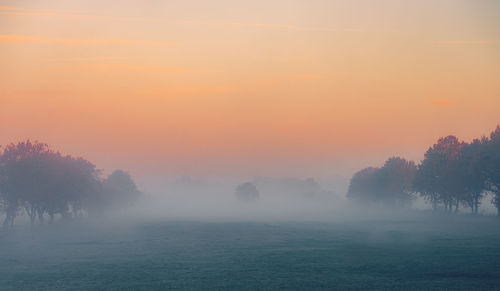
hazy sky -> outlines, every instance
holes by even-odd
[[[0,144],[31,138],[46,142],[63,152],[83,156],[105,169],[123,168],[140,177],[191,174],[203,176],[234,175],[306,176],[350,175],[361,166],[378,165],[391,155],[401,155],[418,161],[428,147],[440,136],[454,134],[466,140],[490,133],[500,120],[500,1],[460,0],[412,1],[327,1],[305,0],[261,1],[0,1]]]

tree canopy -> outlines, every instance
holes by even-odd
[[[412,186],[412,182],[415,175],[416,169],[414,162],[398,157],[392,157],[385,162],[384,166],[380,168],[368,167],[356,173],[351,180],[348,191],[347,197],[353,200],[368,202],[373,202],[403,206],[408,206],[413,199]]]
[[[447,212],[458,212],[460,205],[470,207],[472,213],[477,214],[479,205],[487,192],[493,193],[493,203],[500,213],[500,125],[489,136],[476,139],[469,143],[464,142],[452,135],[441,138],[425,152],[424,158],[418,166],[401,158],[389,158],[382,168],[368,167],[354,174],[351,180],[347,195],[351,200],[369,202],[381,202],[387,204],[408,205],[416,192],[432,205],[433,210],[442,209]]]
[[[33,225],[38,217],[40,225],[44,223],[44,216],[48,215],[51,223],[57,214],[66,218],[79,216],[92,211],[96,208],[103,208],[104,194],[120,197],[105,205],[105,207],[110,207],[122,198],[128,201],[132,201],[131,197],[137,198],[140,193],[129,175],[122,171],[116,171],[105,180],[101,179],[101,173],[95,165],[83,158],[76,158],[53,150],[46,144],[38,142],[27,141],[9,144],[0,153],[0,210],[5,213],[4,229],[13,227],[15,217],[23,212],[28,215]]]
[[[235,193],[236,196],[238,200],[248,202],[255,201],[259,199],[259,192],[257,188],[254,184],[250,182],[246,182],[237,186]]]

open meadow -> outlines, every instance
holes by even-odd
[[[0,289],[5,290],[49,290],[58,289],[117,290],[174,289],[191,290],[259,290],[282,289],[286,290],[379,289],[421,290],[467,290],[498,289],[500,282],[500,221],[492,217],[459,217],[432,216],[393,220],[388,219],[328,222],[244,222],[146,221],[124,225],[109,223],[71,222],[66,225],[48,226],[33,230],[21,228],[11,235],[0,238]]]

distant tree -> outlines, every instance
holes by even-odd
[[[492,202],[497,209],[498,216],[500,216],[500,125],[490,134],[490,138],[483,145],[482,157],[482,161],[486,178],[486,187],[494,196]]]
[[[120,170],[116,170],[106,178],[103,182],[102,187],[104,198],[109,206],[123,206],[130,205],[138,200],[141,193],[138,189],[135,183],[131,177],[127,172]]]
[[[455,136],[447,136],[438,140],[438,142],[428,149],[421,164],[419,165],[415,176],[414,185],[414,189],[423,197],[432,204],[434,210],[439,203],[443,203],[446,211],[451,212],[454,205],[457,212],[461,198],[455,194],[461,191],[460,185],[458,184],[455,169],[457,165],[464,143],[459,141]]]
[[[313,178],[306,178],[302,183],[303,187],[302,192],[302,196],[305,197],[312,197],[315,195],[316,195],[321,192],[321,188],[318,182]]]
[[[3,156],[3,150],[0,145],[0,214],[4,214],[7,216],[8,203],[7,202],[7,197],[8,196],[3,193],[4,190],[2,186],[5,185],[6,181],[5,169],[2,154]],[[5,220],[4,223],[4,229],[6,228],[5,225]]]
[[[399,157],[392,157],[387,160],[382,168],[379,169],[375,174],[378,192],[381,197],[380,199],[390,204],[396,204],[402,206],[409,206],[414,198],[413,193],[413,182],[417,168],[413,161],[408,161]]]
[[[59,213],[63,215],[67,215],[69,210],[73,217],[77,217],[78,213],[88,208],[89,204],[98,198],[101,194],[100,190],[101,188],[100,171],[96,169],[96,166],[90,162],[82,158],[76,158],[69,156],[59,157],[57,164],[58,168],[55,182],[52,186],[54,187],[52,194],[49,198],[49,214],[52,220],[54,213]]]
[[[257,188],[253,183],[247,182],[237,186],[235,193],[236,197],[241,201],[255,201],[259,199],[259,192]]]
[[[0,190],[5,206],[6,216],[3,225],[4,229],[13,228],[15,218],[22,205],[25,208],[33,224],[35,218],[42,210],[43,205],[40,197],[36,195],[41,191],[40,186],[43,181],[41,174],[43,170],[43,160],[45,156],[53,154],[46,144],[27,141],[16,144],[9,144],[4,150],[0,158],[1,173],[3,177],[0,184]]]
[[[477,215],[479,206],[484,193],[486,178],[483,160],[483,151],[484,145],[487,141],[487,139],[480,140],[476,139],[471,143],[463,145],[455,168],[452,175],[455,179],[455,182],[457,186],[455,195],[459,197],[465,205],[471,208],[473,214]]]
[[[413,199],[413,180],[417,169],[415,163],[398,157],[392,157],[387,160],[382,168],[377,168],[370,167],[362,170],[353,175],[349,187],[347,195],[348,199],[367,202],[375,202],[390,205],[408,206]]]
[[[258,177],[253,180],[253,182],[258,188],[261,193],[268,193],[272,195],[278,194],[280,195],[284,194],[288,197],[300,198],[304,198],[308,199],[313,197],[323,192],[318,182],[313,178],[300,179],[298,178],[272,178]]]
[[[378,188],[375,174],[381,169],[379,168],[370,167],[363,169],[354,174],[350,181],[349,187],[348,189],[347,198],[351,200],[358,201],[368,202],[369,201],[373,202],[378,200],[377,194]]]
[[[28,215],[33,225],[37,216],[40,223],[44,223],[44,214],[48,214],[52,223],[55,214],[60,213],[64,216],[70,209],[75,215],[81,209],[83,204],[96,190],[100,182],[99,173],[93,164],[81,158],[74,158],[70,156],[63,156],[58,152],[54,152],[45,143],[27,141],[8,145],[0,157],[0,190],[6,215],[4,222],[4,229],[13,227],[14,219],[22,206]]]

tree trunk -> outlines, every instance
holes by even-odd
[[[10,209],[8,208],[6,212],[6,216],[4,221],[3,224],[3,228],[5,232],[7,232],[10,226],[10,229],[13,229],[15,214],[16,216],[16,210],[14,209]]]
[[[475,206],[474,214],[477,215],[478,215],[478,210],[479,200],[477,196],[474,198],[474,208]]]
[[[54,217],[54,213],[53,212],[49,212],[50,219],[49,224],[53,224]]]
[[[10,220],[10,216],[9,213],[7,213],[3,223],[3,230],[6,232],[8,232],[9,224]]]
[[[25,209],[30,219],[30,223],[32,227],[33,226],[35,225],[36,214],[36,210],[34,206],[29,206],[31,207],[25,207]]]
[[[14,212],[10,214],[10,222],[9,220],[10,224],[10,229],[13,230],[14,226],[15,210]]]
[[[41,225],[45,224],[44,223],[43,211],[39,209],[38,208],[38,212],[39,224]]]

